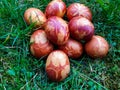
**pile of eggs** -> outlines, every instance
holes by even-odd
[[[93,58],[101,58],[106,56],[109,50],[109,45],[107,41],[102,37],[94,34],[95,29],[93,24],[92,21],[92,15],[91,11],[88,7],[83,4],[77,3],[73,3],[67,7],[66,8],[66,4],[61,0],[52,0],[47,6],[44,14],[40,9],[34,8],[29,8],[25,11],[24,15],[24,19],[28,25],[33,24],[34,24],[34,28],[36,28],[38,29],[32,33],[30,40],[30,50],[32,55],[37,58],[40,58],[44,56],[47,56],[46,64],[45,68],[48,78],[53,81],[57,81],[58,82],[63,80],[67,77],[70,72],[70,63],[69,58],[77,59],[80,58],[83,53],[83,51],[85,51],[87,55]],[[66,20],[62,17],[66,16],[67,18],[67,20]],[[82,43],[83,41],[84,43],[84,44]]]

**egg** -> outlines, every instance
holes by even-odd
[[[36,25],[33,27],[39,28],[43,28],[43,26],[46,21],[47,20],[45,15],[44,14],[40,9],[31,7],[32,8],[28,8],[24,13],[24,19],[28,25],[35,23],[34,24]]]
[[[47,38],[47,36],[44,30],[40,29],[41,30],[36,30],[31,36],[30,41],[31,45],[30,43],[30,48],[31,54],[37,58],[39,58],[47,55],[51,52],[53,51],[53,46],[49,41]]]
[[[91,21],[92,19],[92,13],[90,9],[86,6],[84,4],[76,3],[72,3],[67,9],[67,16],[70,21],[73,17],[81,16],[86,18]]]
[[[101,58],[106,56],[109,50],[109,45],[107,41],[102,37],[98,35],[94,35],[90,41],[85,44],[85,50],[88,55],[93,58]]]
[[[63,51],[71,58],[78,58],[82,55],[83,51],[83,47],[81,43],[75,40],[71,39],[69,39],[66,44],[59,46],[59,49]]]
[[[69,38],[69,34],[71,34],[69,32],[68,25],[65,20],[62,19],[62,18],[55,16],[53,16],[49,18],[48,19],[45,24],[44,26],[45,30],[46,33],[49,40],[56,45],[62,45],[66,43]]]
[[[50,80],[58,82],[64,80],[68,75],[70,71],[70,64],[68,56],[62,51],[60,50],[54,50],[54,51],[50,53],[46,61],[46,65],[45,68],[47,75]]]
[[[45,14],[48,19],[50,17],[53,16],[63,17],[66,11],[66,7],[65,3],[61,0],[52,0],[47,6],[45,10]]]
[[[75,17],[70,20],[69,24],[68,24],[71,37],[76,40],[81,41],[85,41],[86,42],[90,40],[94,34],[94,26],[92,22],[87,19],[83,17],[77,16],[79,17]]]

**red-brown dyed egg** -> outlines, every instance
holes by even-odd
[[[68,56],[62,51],[60,50],[56,50],[52,52],[51,52],[48,57],[46,63],[46,68],[47,76],[48,76],[50,80],[59,82],[60,81],[64,80],[68,75],[70,71],[70,64]]]
[[[33,56],[36,56],[34,57],[39,58],[43,56],[47,55],[51,52],[53,51],[53,46],[49,41],[47,38],[45,31],[41,30],[38,30],[34,32],[31,36],[30,41],[31,45],[30,46],[30,50]]]
[[[52,0],[48,5],[46,8],[45,13],[46,17],[48,18],[52,16],[54,16],[63,17],[66,11],[66,7],[65,3],[61,0]]]
[[[109,50],[109,45],[107,41],[102,37],[97,35],[94,35],[90,41],[85,44],[85,50],[88,55],[93,58],[101,58],[106,56]]]
[[[84,17],[90,20],[92,20],[92,15],[91,11],[88,7],[83,4],[78,3],[74,3],[70,5],[67,9],[67,16],[70,21],[73,17],[80,16]]]
[[[28,25],[33,24],[31,23],[35,23],[35,27],[42,27],[43,25],[46,21],[47,20],[46,17],[42,11],[36,8],[29,8],[25,11],[24,15],[24,19]]]
[[[66,43],[69,37],[69,31],[67,23],[61,18],[56,16],[53,16],[49,18],[45,24],[45,31],[49,40],[55,44],[58,45],[62,45]]]
[[[84,40],[85,41],[89,41],[92,37],[94,34],[94,26],[91,21],[90,21],[87,19],[83,17],[78,17],[80,16],[76,17],[75,17],[70,20],[69,25],[70,35],[71,35],[73,39],[75,39],[79,41]]]
[[[71,58],[78,58],[82,55],[83,51],[83,47],[81,43],[75,40],[71,39],[69,39],[67,43],[61,46],[59,46],[59,49],[63,51]]]

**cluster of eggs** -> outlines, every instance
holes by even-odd
[[[25,11],[24,16],[24,18],[27,24],[29,25],[33,23],[35,28],[39,28],[31,35],[30,41],[31,45],[30,46],[30,50],[33,56],[37,57],[35,58],[40,58],[44,56],[47,56],[46,65],[45,69],[48,77],[53,81],[60,81],[66,78],[68,75],[70,71],[70,63],[69,58],[75,58],[73,59],[80,58],[84,50],[90,57],[95,58],[100,58],[104,57],[108,53],[109,47],[109,45],[106,40],[102,37],[98,35],[94,35],[94,26],[92,22],[92,15],[91,11],[88,7],[83,4],[77,3],[73,3],[67,7],[66,8],[66,4],[61,0],[52,0],[47,6],[44,14],[40,9],[34,8],[29,8]],[[68,19],[66,20],[65,20],[62,18],[66,15]],[[85,43],[83,46],[82,41],[86,42]],[[53,48],[57,46],[57,50],[56,48]]]

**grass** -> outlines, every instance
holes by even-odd
[[[51,82],[47,77],[45,71],[45,61],[43,58],[37,59],[33,57],[30,53],[29,48],[29,44],[30,46],[29,40],[30,36],[33,31],[33,26],[27,26],[23,18],[24,11],[29,7],[35,7],[40,9],[44,11],[46,6],[49,2],[51,0],[1,0],[0,3],[0,90],[54,90],[68,90],[66,89],[75,90],[119,90],[120,88],[120,29],[120,1],[118,0],[64,0],[67,5],[67,6],[74,2],[79,2],[85,4],[91,8],[93,15],[93,22],[95,26],[95,33],[102,36],[107,40],[110,45],[110,49],[108,54],[105,58],[92,60],[94,59],[89,57],[85,54],[78,60],[74,60],[70,59],[71,65],[71,71],[69,76],[64,81],[56,83],[57,82]]]

